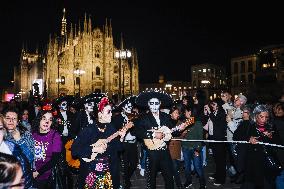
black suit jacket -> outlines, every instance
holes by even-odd
[[[66,112],[67,116],[67,120],[69,123],[67,124],[68,134],[70,136],[72,125],[74,117],[74,114],[72,112],[68,111]],[[61,135],[64,129],[64,125],[62,124],[58,124],[57,132],[58,131]],[[56,117],[56,119],[60,119],[60,120],[64,121],[64,119],[60,111],[58,111],[58,113]]]
[[[160,124],[160,126],[157,123],[152,113],[150,112],[143,116],[138,120],[137,121],[134,128],[134,133],[132,133],[140,139],[148,139],[153,138],[152,136],[152,132],[147,130],[156,129],[160,128],[159,127],[166,126],[170,128],[174,127],[173,126],[173,124],[171,121],[170,115],[167,114],[163,112],[159,112]]]

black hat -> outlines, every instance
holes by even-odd
[[[115,111],[122,111],[125,106],[125,105],[130,103],[132,107],[132,109],[135,105],[135,103],[137,96],[131,96],[127,98],[122,101],[114,110]],[[125,111],[128,113],[131,113],[126,110]]]
[[[107,95],[103,93],[92,93],[90,94],[89,94],[85,96],[74,100],[72,104],[72,106],[79,107],[80,107],[89,102],[94,102],[96,104],[100,102],[100,101],[103,97],[107,97]]]
[[[166,107],[168,107],[172,105],[173,104],[173,100],[171,96],[165,92],[164,91],[154,90],[150,90],[148,91],[144,91],[139,94],[136,99],[136,103],[138,106],[147,107],[148,105],[148,101],[153,98],[156,98],[160,100],[161,102],[161,106]]]
[[[66,96],[61,96],[54,100],[54,101],[53,105],[56,109],[60,104],[61,103],[64,101],[66,101],[69,105],[74,101],[75,97],[71,95],[64,95]]]

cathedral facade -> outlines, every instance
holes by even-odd
[[[25,81],[25,85],[20,82],[17,90],[25,91],[29,91],[33,89],[33,82],[37,79],[42,79],[43,83],[40,90],[45,92],[48,98],[52,99],[57,97],[62,94],[68,95],[83,96],[93,92],[102,92],[106,93],[112,98],[114,94],[117,98],[139,93],[138,68],[138,63],[137,54],[134,48],[126,50],[122,40],[119,48],[115,47],[113,40],[112,29],[111,23],[106,21],[105,25],[101,28],[93,28],[91,18],[85,15],[83,27],[79,22],[78,26],[70,24],[69,31],[67,31],[67,23],[64,9],[63,14],[61,31],[60,35],[50,36],[48,44],[44,55],[27,53],[26,50],[23,50],[20,62],[20,73],[15,73],[15,82],[20,80],[16,78],[21,77],[20,81]],[[29,56],[34,56],[38,59],[29,63]],[[21,69],[23,66],[27,69]],[[28,77],[33,79],[27,80]],[[32,73],[33,67],[35,71]]]

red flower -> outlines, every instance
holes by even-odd
[[[104,108],[105,106],[109,104],[108,98],[107,97],[103,97],[99,103],[98,106],[98,110],[101,112]]]

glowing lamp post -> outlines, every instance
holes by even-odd
[[[124,79],[125,80],[124,74],[124,70],[125,66],[123,65],[122,64],[122,60],[126,60],[130,59],[132,55],[131,51],[127,50],[119,50],[115,52],[115,59],[116,57],[119,61],[119,100],[120,100],[125,97],[125,93],[124,89],[125,85]],[[130,66],[130,89],[132,95],[132,66]],[[122,89],[122,94],[121,91],[121,70],[123,75],[123,79],[122,84],[123,84]],[[123,72],[122,70],[123,68]]]

